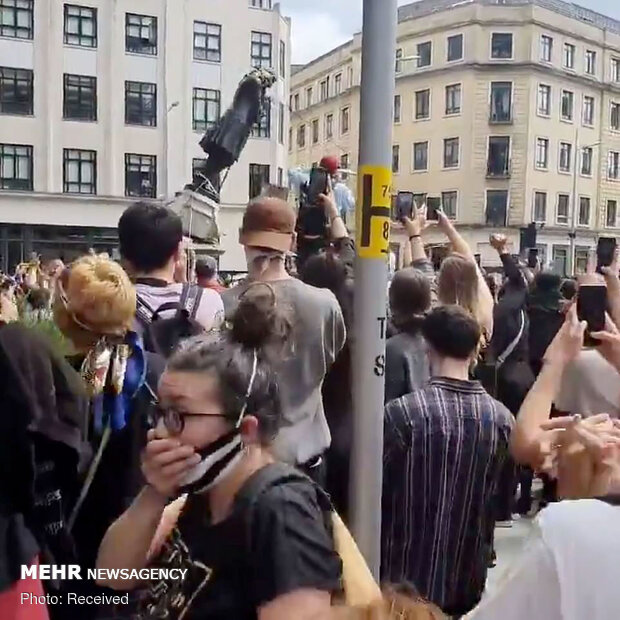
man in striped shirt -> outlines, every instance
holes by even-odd
[[[385,411],[382,553],[382,580],[394,584],[411,583],[425,597],[442,608],[445,613],[457,617],[470,611],[481,598],[485,583],[494,527],[492,499],[501,473],[507,462],[509,437],[515,420],[507,408],[489,396],[478,382],[469,380],[469,369],[476,355],[481,334],[479,324],[458,306],[445,306],[434,309],[424,321],[423,332],[429,347],[432,377],[429,385],[388,404]]]

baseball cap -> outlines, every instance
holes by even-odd
[[[239,238],[240,243],[245,246],[266,248],[276,250],[280,252],[288,252],[291,248],[292,239],[295,232],[296,217],[294,211],[288,203],[281,199],[272,197],[262,197],[250,202],[245,212]]]
[[[331,175],[336,174],[340,166],[338,158],[335,156],[324,156],[321,160],[319,165]]]

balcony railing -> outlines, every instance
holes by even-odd
[[[513,124],[512,110],[497,110],[491,109],[489,116],[489,124]]]
[[[487,170],[486,177],[492,179],[506,179],[511,177],[511,173],[512,165],[510,161],[506,162],[499,162],[487,161]]]

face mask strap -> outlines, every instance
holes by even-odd
[[[247,409],[248,404],[248,400],[251,394],[256,376],[257,372],[258,362],[258,354],[255,348],[253,354],[253,366],[251,376],[249,381],[247,390],[245,395],[245,399],[238,419],[236,424],[236,428],[238,429],[245,414]]]

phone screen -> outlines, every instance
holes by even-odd
[[[530,248],[528,252],[528,267],[532,269],[535,269],[538,265],[538,260],[539,250],[536,248]]]
[[[603,331],[605,328],[605,315],[607,307],[607,288],[603,285],[585,285],[579,287],[578,296],[577,308],[579,320],[587,322],[587,328],[585,338],[585,342],[586,346],[596,346],[600,343],[591,337],[591,332]]]
[[[396,199],[396,218],[399,222],[405,218],[412,218],[414,206],[414,196],[412,192],[398,192]]]
[[[441,198],[429,196],[426,201],[427,207],[427,221],[438,221],[439,217],[438,212],[441,208]]]
[[[328,190],[328,175],[327,171],[319,167],[314,167],[311,172],[308,190],[308,201],[309,205],[313,206],[317,204],[319,194],[326,194]]]
[[[597,270],[600,274],[602,267],[610,266],[613,261],[617,243],[616,238],[610,237],[602,237],[598,239],[597,252]]]

